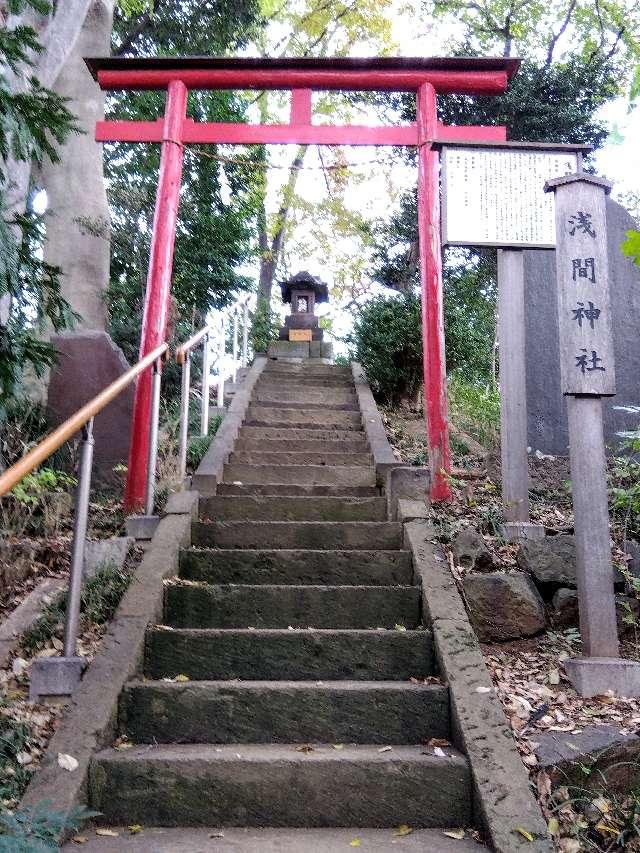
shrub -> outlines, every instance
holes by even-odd
[[[249,337],[251,348],[254,353],[261,353],[266,352],[269,342],[273,340],[277,339],[280,326],[279,318],[276,312],[272,311],[269,302],[264,298],[259,298],[253,315],[249,333]]]
[[[0,515],[4,532],[17,536],[29,533],[40,535],[51,535],[56,534],[64,517],[69,515],[70,505],[68,490],[76,484],[76,480],[64,473],[45,467],[24,477],[5,498],[0,501]]]
[[[355,318],[352,332],[347,339],[352,357],[362,364],[374,394],[380,401],[388,405],[396,405],[403,400],[415,399],[422,383],[422,360],[421,315],[420,300],[414,293],[408,292],[399,295],[379,296],[366,303]]]
[[[500,421],[500,397],[498,391],[487,386],[486,383],[470,380],[459,371],[455,371],[449,376],[448,385],[448,394],[450,418],[462,432],[473,438],[485,447],[490,448],[498,445]]]

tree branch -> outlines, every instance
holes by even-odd
[[[548,47],[546,61],[546,67],[548,67],[552,64],[554,51],[558,41],[566,30],[570,22],[577,0],[571,0],[565,17],[557,33],[554,33]]]

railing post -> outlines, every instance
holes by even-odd
[[[248,328],[249,310],[248,299],[246,297],[243,308],[243,325],[242,348],[242,367],[245,368],[248,366]]]
[[[202,365],[202,388],[201,411],[201,436],[205,436],[208,434],[209,418],[209,408],[210,404],[209,393],[210,384],[209,383],[210,361],[209,338],[209,333],[204,338],[203,344]]]
[[[161,360],[157,359],[153,367],[151,409],[150,413],[148,457],[145,512],[148,517],[153,515],[155,496],[158,443],[159,414],[161,379]]]
[[[226,346],[226,336],[225,317],[222,313],[220,324],[220,334],[218,342],[218,372],[217,395],[217,406],[219,410],[224,409],[224,362]]]
[[[237,377],[238,342],[238,328],[239,318],[238,313],[239,309],[237,305],[234,307],[233,318],[233,359],[232,378],[235,385]]]
[[[82,429],[82,437],[75,511],[74,527],[64,641],[64,658],[75,658],[82,590],[86,540],[94,445],[92,417]]]
[[[181,487],[184,487],[184,482],[186,475],[186,463],[188,439],[189,419],[190,385],[190,377],[191,357],[190,353],[186,353],[182,368],[181,398],[180,407],[179,457],[179,476]]]

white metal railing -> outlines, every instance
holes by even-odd
[[[208,434],[211,375],[211,368],[215,367],[214,381],[216,386],[217,409],[224,409],[224,398],[225,382],[229,379],[236,383],[238,367],[247,368],[249,360],[249,323],[250,303],[254,294],[245,294],[232,305],[215,313],[210,323],[195,334],[176,350],[176,358],[182,369],[179,446],[179,480],[184,484],[186,473],[189,421],[190,377],[190,361],[192,351],[202,344],[203,348],[200,434],[204,436]],[[227,357],[227,330],[232,322],[232,344],[231,361]],[[242,320],[242,347],[239,360],[239,335],[241,318]]]

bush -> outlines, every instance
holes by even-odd
[[[486,448],[491,448],[497,446],[499,439],[500,417],[500,397],[498,391],[489,387],[484,383],[477,381],[470,380],[459,371],[455,371],[449,376],[448,387],[449,411],[451,420],[461,431],[477,441]]]
[[[280,326],[279,318],[276,312],[272,311],[269,302],[264,298],[259,298],[253,315],[249,333],[249,337],[251,348],[254,353],[261,353],[266,352],[269,342],[273,340],[277,339]]]
[[[387,405],[395,405],[404,400],[416,398],[422,383],[422,361],[421,308],[418,296],[410,292],[398,295],[377,297],[366,303],[355,319],[352,333],[347,338],[352,358],[361,363],[376,398]]]
[[[71,504],[68,495],[68,490],[76,484],[76,480],[64,473],[45,467],[24,477],[7,496],[0,501],[0,516],[3,532],[20,537],[26,533],[38,535],[54,535],[58,532],[61,522],[69,515]]]

